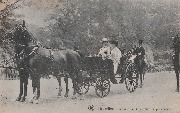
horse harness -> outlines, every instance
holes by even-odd
[[[29,54],[29,56],[33,56],[33,55],[37,54],[39,47],[40,46],[33,46],[33,48]],[[49,51],[48,50],[48,55],[44,56],[48,58],[50,58],[53,62],[54,59],[53,54],[53,50],[52,49],[48,49]],[[42,55],[41,53],[40,55]]]

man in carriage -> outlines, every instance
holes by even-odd
[[[114,70],[113,69],[114,75],[112,78],[112,79],[116,85],[117,82],[115,78],[115,76],[119,74],[118,72],[118,68],[120,64],[120,59],[122,56],[121,52],[117,46],[118,46],[118,41],[114,40],[110,40],[112,41],[109,41],[110,45],[110,56],[109,60],[110,58],[113,62],[113,66]]]

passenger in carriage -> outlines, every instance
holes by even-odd
[[[98,56],[102,57],[103,60],[108,59],[109,59],[110,55],[110,51],[109,42],[107,38],[103,38],[102,41],[101,41],[103,46],[100,50],[98,54]]]
[[[118,44],[118,41],[112,40],[110,42],[109,40],[110,46],[110,58],[113,62],[114,70],[114,76],[117,75],[118,73],[117,74],[118,67],[120,63],[120,59],[122,56],[121,51],[117,48]],[[113,79],[114,78],[116,77],[113,77]],[[117,82],[116,80],[115,82]]]

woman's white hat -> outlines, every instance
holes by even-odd
[[[103,42],[108,42],[108,39],[106,38],[104,38],[100,41]]]

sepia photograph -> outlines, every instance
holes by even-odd
[[[179,84],[180,62],[180,0],[0,0],[0,113],[180,113],[180,88]]]

